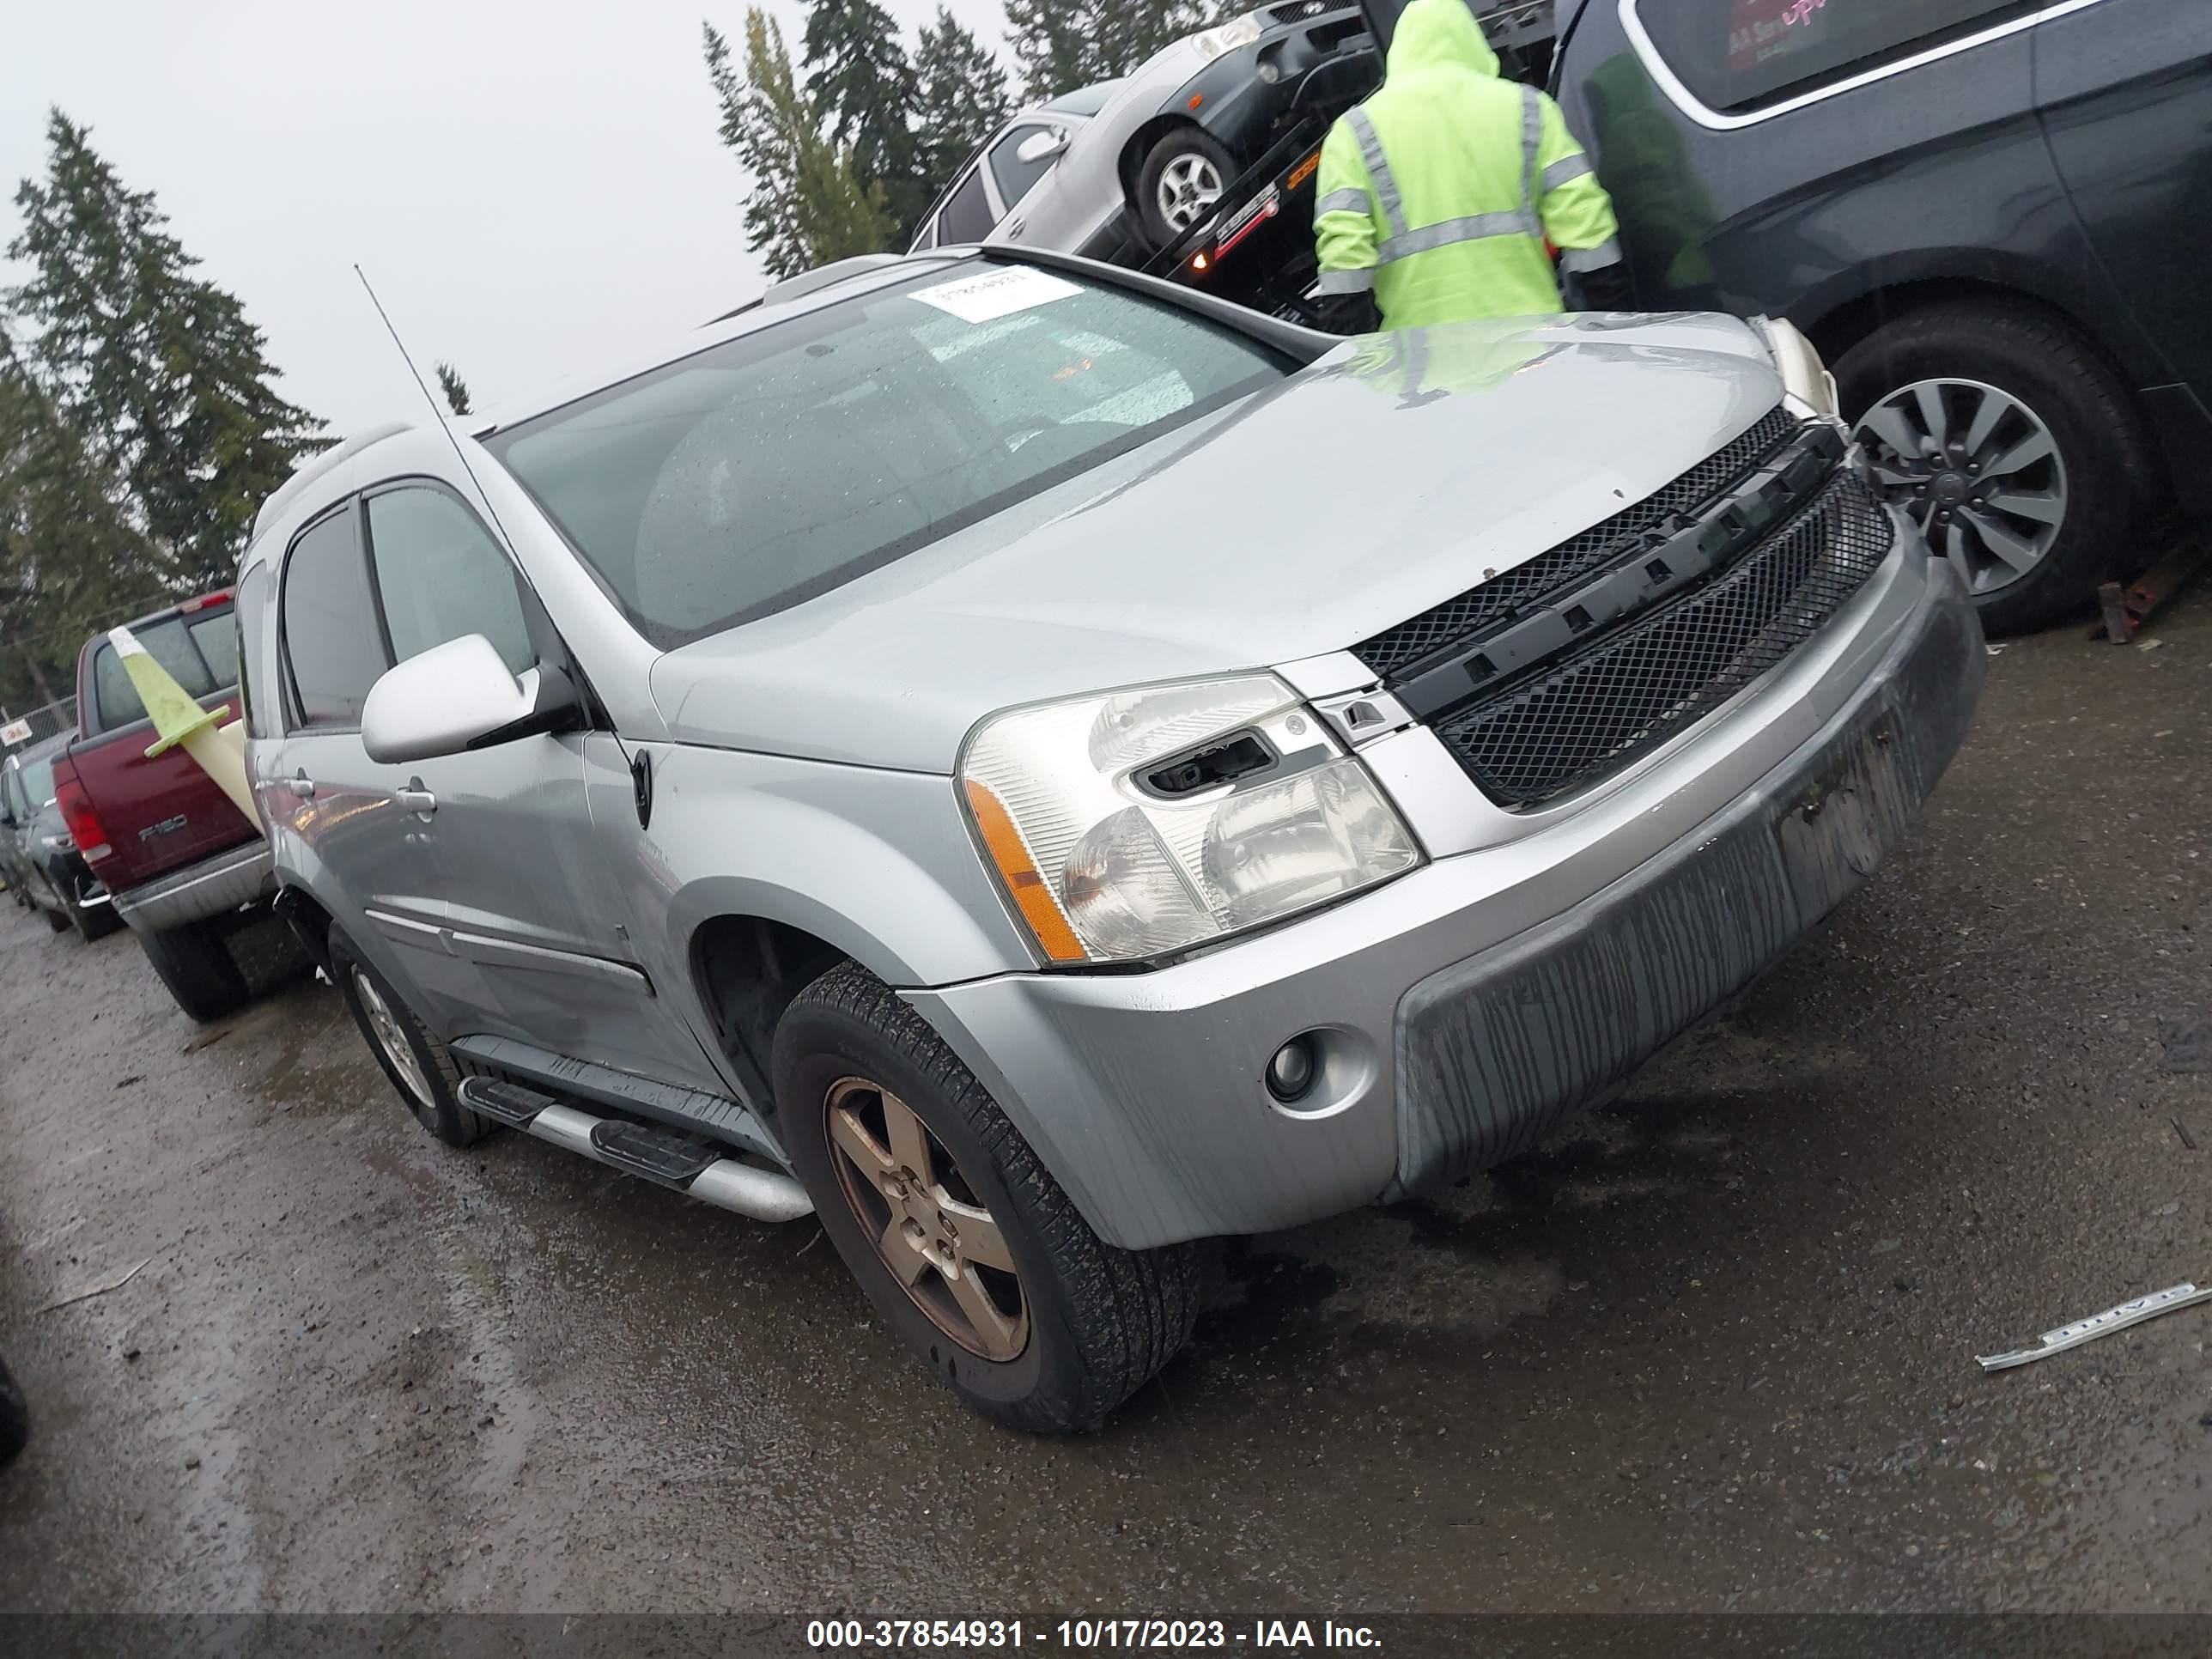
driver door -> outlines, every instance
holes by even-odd
[[[613,742],[602,732],[527,735],[461,753],[408,763],[398,803],[431,847],[444,897],[443,1024],[448,1034],[498,1035],[641,1076],[721,1092],[725,1088],[688,1024],[659,995],[630,945],[605,840],[595,829],[586,794],[586,755]],[[413,477],[371,490],[363,500],[365,539],[381,614],[395,664],[471,633],[486,636],[519,678],[540,672],[538,642],[553,636],[506,554],[459,495],[431,480]]]

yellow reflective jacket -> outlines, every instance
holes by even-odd
[[[1372,292],[1388,329],[1470,319],[1557,313],[1563,303],[1545,240],[1562,249],[1561,270],[1593,270],[1620,258],[1613,209],[1556,104],[1539,90],[1500,80],[1498,62],[1466,0],[1412,0],[1399,19],[1382,88],[1334,124],[1324,144],[1316,185],[1316,225],[1322,293]]]

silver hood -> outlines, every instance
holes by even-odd
[[[1343,649],[1542,552],[1661,488],[1755,423],[1784,394],[1766,347],[1746,324],[1716,315],[1680,315],[1466,325],[1352,341],[1284,383],[802,605],[664,655],[652,671],[653,694],[678,741],[913,770],[948,773],[972,724],[997,708],[1110,687],[1263,666]]]

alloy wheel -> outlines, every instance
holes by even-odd
[[[824,1097],[829,1139],[842,1195],[896,1281],[945,1336],[972,1352],[995,1362],[1012,1359],[1026,1346],[1030,1327],[1028,1302],[1003,1231],[949,1154],[911,1108],[886,1089],[857,1076],[837,1080]]]
[[[1225,184],[1218,167],[1206,155],[1186,152],[1170,161],[1160,174],[1156,193],[1162,220],[1175,231],[1181,234],[1197,223],[1224,194]]]
[[[1976,595],[1992,593],[2021,580],[2042,564],[2063,528],[2069,497],[2064,459],[2048,426],[2025,404],[1997,387],[1968,380],[1941,379],[1915,382],[1891,392],[1866,410],[1854,434],[1865,446],[1884,493],[1916,520],[1934,549],[1961,568]]]
[[[351,970],[352,983],[379,1050],[402,1080],[418,1114],[432,1109],[432,1097],[428,1080],[396,1015],[374,981],[356,965]]]

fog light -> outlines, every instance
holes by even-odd
[[[1291,1039],[1275,1052],[1266,1068],[1265,1081],[1271,1094],[1280,1103],[1295,1103],[1310,1091],[1319,1069],[1314,1043],[1310,1036],[1302,1035]]]

